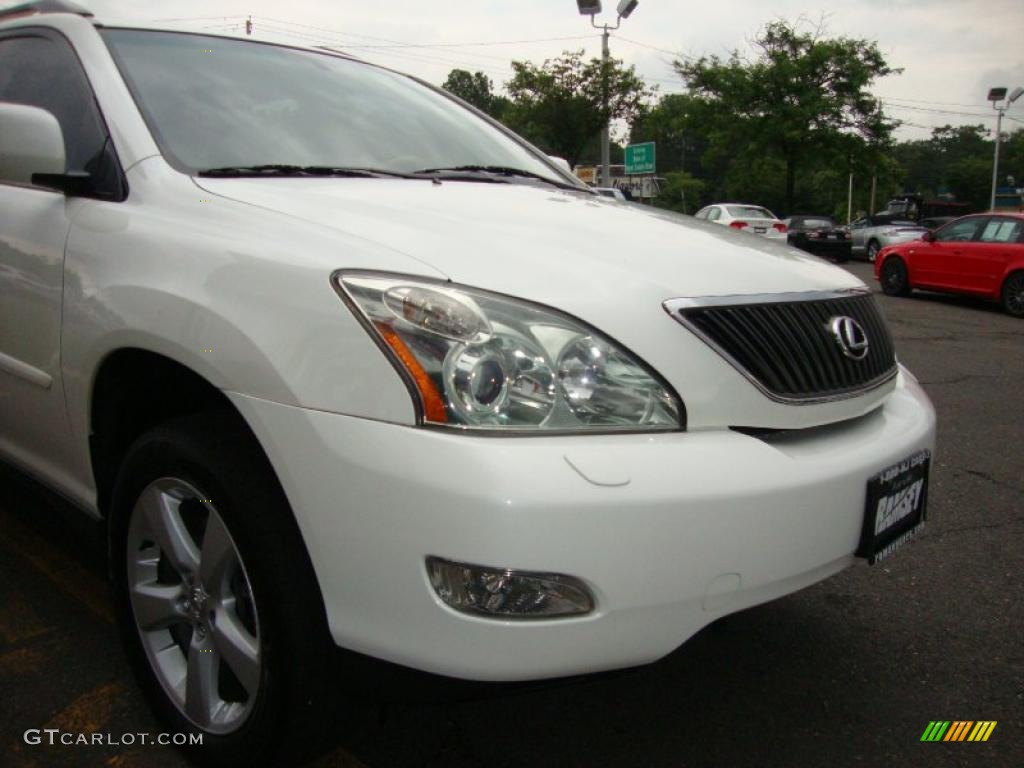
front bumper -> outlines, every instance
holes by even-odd
[[[655,435],[512,437],[475,437],[442,430],[405,427],[281,405],[236,394],[229,395],[263,443],[293,507],[318,576],[333,637],[343,647],[430,672],[477,680],[520,680],[569,675],[642,664],[662,657],[719,616],[787,594],[834,574],[851,563],[861,530],[867,478],[919,450],[934,448],[935,414],[925,394],[909,375],[902,371],[892,394],[875,412],[843,424],[781,434],[764,440],[727,430]],[[597,599],[594,613],[578,618],[505,622],[458,613],[442,604],[428,583],[424,560],[429,555],[478,564],[568,574],[584,581]]]

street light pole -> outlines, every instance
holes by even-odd
[[[1001,140],[1001,126],[1003,117],[1006,111],[1024,92],[1024,88],[1018,86],[1007,98],[1007,89],[1002,87],[991,88],[988,97],[997,113],[997,126],[996,130],[990,204],[990,210],[994,210],[996,206],[996,198],[998,179],[998,170]],[[995,105],[1005,98],[1005,102],[1000,108]]]
[[[598,25],[594,17],[602,11],[600,0],[577,0],[578,9],[581,15],[589,15],[593,28],[602,30],[602,44],[603,102],[602,107],[606,115],[609,111],[609,97],[607,77],[607,70],[610,59],[609,39],[611,31],[619,29],[622,20],[629,17],[639,4],[639,0],[620,0],[617,7],[617,19],[614,27],[608,24]],[[601,140],[601,168],[600,185],[604,187],[611,187],[610,156],[610,119],[607,119],[602,129]]]
[[[997,125],[995,141],[990,206],[990,210],[994,210],[996,206],[996,197],[999,159],[1001,140],[1001,125],[1004,112],[1004,107],[997,109]]]
[[[610,162],[610,120],[607,120],[602,128],[601,141],[601,185],[605,187],[611,186]],[[603,27],[602,42],[603,88],[603,108],[607,114],[609,96],[608,91],[607,68],[610,57],[609,42],[610,31],[607,24]],[[617,21],[616,29],[620,26]],[[592,25],[594,23],[591,16]]]

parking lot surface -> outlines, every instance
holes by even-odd
[[[860,564],[804,592],[731,616],[709,627],[668,657],[640,670],[537,687],[475,690],[434,700],[415,689],[382,702],[338,693],[332,749],[315,764],[324,768],[415,766],[605,766],[1024,766],[1024,422],[1024,323],[970,298],[917,294],[907,299],[879,298],[895,337],[899,358],[918,376],[939,411],[939,445],[932,469],[928,527],[917,540],[877,567]],[[181,766],[187,763],[174,749],[154,746],[56,746],[26,744],[23,733],[30,728],[110,735],[161,733],[133,683],[119,643],[104,577],[102,533],[70,517],[59,503],[10,470],[0,468],[0,754],[9,766]],[[934,721],[997,721],[985,743],[921,743],[922,732]],[[867,264],[851,264],[849,269],[877,289]]]

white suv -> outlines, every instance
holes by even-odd
[[[401,74],[334,54],[226,38],[100,25],[83,13],[49,12],[0,16],[0,455],[109,525],[112,575],[128,651],[142,685],[171,730],[202,732],[207,761],[265,760],[295,737],[336,681],[322,672],[335,645],[422,670],[469,679],[507,681],[585,673],[654,661],[718,617],[816,583],[863,558],[886,556],[922,526],[935,413],[915,379],[898,364],[883,318],[864,285],[849,274],[795,250],[686,217],[603,199],[523,140],[447,94]]]

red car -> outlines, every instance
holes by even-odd
[[[1024,318],[1024,213],[988,213],[967,216],[954,220],[917,240],[888,247],[880,252],[874,264],[875,274],[885,294],[902,297],[915,288],[971,294],[1000,302],[1008,314]]]

